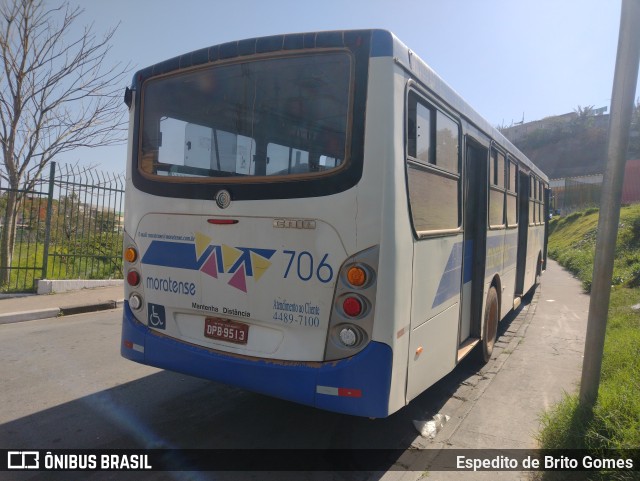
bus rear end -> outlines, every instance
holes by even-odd
[[[235,42],[197,51],[138,72],[133,80],[125,225],[126,292],[121,353],[127,359],[225,383],[328,410],[373,417],[388,416],[392,348],[372,339],[379,255],[377,244],[360,245],[357,236],[358,201],[357,186],[363,171],[364,118],[372,31],[287,35]]]

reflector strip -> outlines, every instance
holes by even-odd
[[[324,386],[318,386],[316,387],[316,391],[318,394],[322,394],[343,397],[355,397],[357,398],[362,397],[362,393],[360,389],[340,388]]]
[[[409,333],[409,328],[412,327],[408,324],[401,329],[400,329],[396,335],[399,340],[402,336],[404,336],[408,331]]]
[[[141,345],[136,344],[130,341],[123,341],[123,344],[126,348],[134,350],[141,353],[144,353],[144,347]]]
[[[319,394],[338,396],[338,388],[323,386],[317,386],[316,391]]]
[[[363,396],[360,389],[358,389],[338,388],[338,396],[343,397],[355,397],[359,398]]]

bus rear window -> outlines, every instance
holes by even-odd
[[[146,175],[176,177],[175,181],[194,179],[224,179],[250,177],[315,175],[337,169],[346,164],[352,78],[351,56],[346,51],[260,60],[217,66],[151,80],[143,84],[142,103],[142,120],[138,168]]]

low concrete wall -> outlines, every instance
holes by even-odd
[[[37,294],[47,294],[64,292],[101,287],[118,286],[123,286],[123,280],[119,279],[120,280],[37,280]]]

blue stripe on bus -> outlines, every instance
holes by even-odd
[[[460,292],[460,279],[462,263],[462,242],[457,242],[452,247],[450,255],[440,280],[439,286],[433,301],[432,308],[433,308],[443,303]]]
[[[197,256],[195,243],[186,243],[162,241],[152,241],[144,255],[141,261],[144,264],[194,270],[199,270],[204,262],[208,259],[209,255],[213,249],[213,246],[208,246],[204,253],[199,257]]]
[[[268,359],[253,359],[241,358],[214,351],[156,334],[135,319],[126,300],[123,311],[123,322],[121,352],[123,357],[138,362],[244,388],[256,392],[331,411],[360,416],[379,418],[388,416],[388,409],[392,362],[392,350],[388,345],[372,341],[363,351],[347,359],[313,364],[320,367],[315,367],[302,363],[278,363]],[[361,390],[361,397],[340,396],[328,395],[318,391],[317,386]],[[143,346],[137,350],[126,346]]]
[[[472,270],[473,260],[473,239],[465,241],[464,251],[463,274],[463,285],[471,281],[473,269]]]
[[[518,234],[517,233],[511,234],[505,236],[505,248],[506,250],[504,260],[504,269],[513,266],[517,261]]]
[[[446,265],[442,274],[436,294],[433,301],[432,308],[439,306],[459,293],[461,285],[460,280],[461,269],[463,268],[462,276],[462,285],[471,281],[473,261],[473,240],[466,240],[464,244],[464,263],[461,257],[463,242],[458,242],[453,245]],[[517,260],[517,248],[518,236],[516,231],[515,233],[504,236],[487,237],[487,275],[493,275],[498,265],[502,270],[513,266]]]

